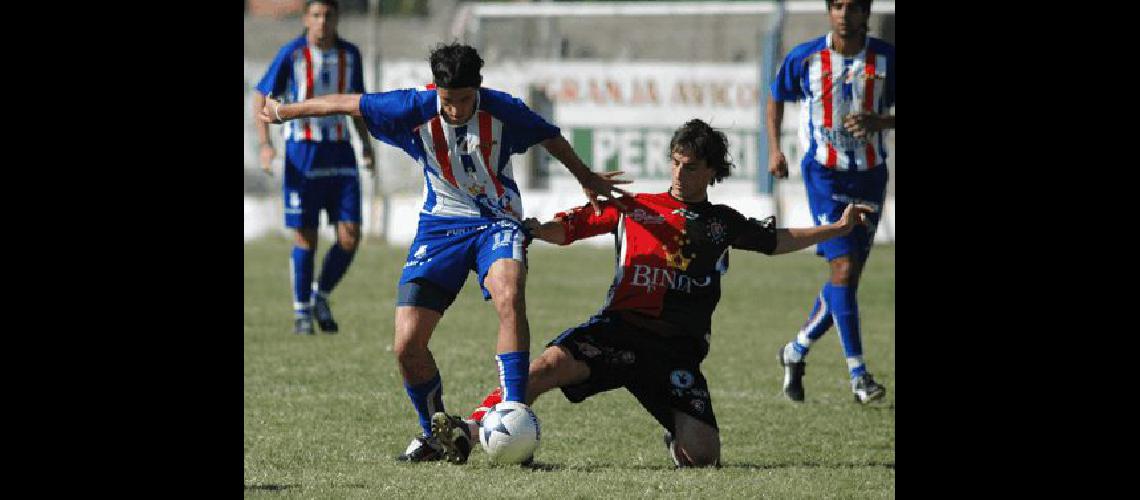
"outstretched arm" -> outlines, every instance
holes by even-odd
[[[282,104],[270,98],[265,98],[265,103],[259,114],[259,120],[266,123],[280,123],[292,119],[336,115],[350,115],[354,117],[361,117],[360,106],[361,94],[335,94],[331,95],[320,96],[297,103]]]
[[[839,221],[835,223],[807,228],[783,228],[775,230],[777,239],[775,248],[771,253],[772,255],[783,254],[802,249],[835,237],[847,235],[853,230],[856,225],[866,225],[865,214],[873,211],[873,207],[852,204],[847,206]]]
[[[528,218],[523,223],[523,227],[535,238],[554,244],[561,245],[565,243],[565,230],[559,218],[543,223],[534,218]]]

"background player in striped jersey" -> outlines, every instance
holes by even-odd
[[[696,118],[675,131],[670,144],[672,182],[668,192],[621,198],[627,209],[620,210],[611,202],[606,202],[600,215],[583,207],[556,214],[554,220],[541,224],[532,218],[525,221],[534,237],[560,245],[608,232],[614,233],[618,258],[613,282],[600,313],[553,339],[540,357],[530,364],[526,400],[528,404],[547,391],[558,387],[573,404],[602,392],[625,386],[666,430],[665,441],[677,466],[717,466],[720,461],[719,433],[706,380],[699,367],[709,350],[712,316],[720,297],[720,276],[728,271],[728,249],[734,248],[776,255],[801,249],[831,238],[849,234],[862,220],[869,206],[848,205],[835,223],[808,228],[776,229],[773,216],[763,221],[747,218],[729,206],[709,203],[706,189],[731,174],[726,136]],[[474,433],[485,412],[502,399],[498,388],[486,398],[466,423]]]
[[[597,207],[597,196],[609,197],[623,181],[591,172],[561,135],[560,130],[527,108],[523,102],[507,94],[481,86],[483,61],[473,47],[457,44],[437,46],[429,58],[435,84],[423,89],[405,89],[379,93],[324,96],[300,103],[282,105],[269,99],[258,117],[265,122],[347,114],[364,118],[371,134],[390,145],[400,148],[420,163],[426,180],[417,233],[408,253],[398,291],[394,348],[409,397],[418,415],[423,434],[414,439],[399,459],[407,461],[447,460],[458,463],[465,462],[472,446],[471,435],[444,413],[441,376],[428,346],[432,332],[464,283],[470,269],[476,272],[485,298],[493,301],[500,321],[496,358],[505,400],[521,402],[526,392],[530,337],[525,308],[525,237],[521,226],[523,207],[509,161],[512,154],[521,154],[538,143],[568,168],[584,189],[590,203]]]
[[[784,101],[804,101],[801,137],[806,140],[801,168],[811,211],[818,225],[837,220],[847,203],[863,203],[875,208],[866,227],[858,228],[847,236],[820,243],[816,252],[827,259],[832,273],[818,295],[807,321],[792,341],[781,348],[778,358],[785,371],[783,390],[792,401],[803,401],[804,359],[811,345],[835,323],[845,353],[855,400],[864,404],[883,397],[886,389],[872,378],[863,361],[856,293],[863,267],[869,254],[885,196],[888,178],[882,130],[895,128],[895,116],[888,113],[894,105],[894,46],[866,34],[872,0],[825,0],[832,32],[795,47],[785,58],[771,86],[767,123],[770,148],[769,171],[778,178],[787,178],[787,161],[780,149],[779,133]]]
[[[351,146],[347,121],[341,116],[297,120],[283,126],[286,139],[283,188],[286,226],[295,230],[295,243],[290,260],[294,303],[295,334],[314,334],[312,319],[314,314],[322,331],[334,334],[339,329],[328,303],[328,296],[343,276],[351,263],[360,237],[361,209],[360,186],[354,150]],[[336,32],[338,7],[336,0],[308,0],[303,17],[305,32],[282,47],[257,86],[258,92],[254,93],[254,113],[259,115],[269,95],[296,102],[327,94],[364,91],[360,52],[356,46],[338,37]],[[326,211],[328,221],[336,226],[336,242],[326,254],[318,281],[314,282],[314,259],[318,238],[319,216],[322,209]],[[262,168],[272,176],[272,161],[276,154],[270,141],[267,122],[256,121],[261,150],[260,159]],[[351,120],[362,140],[364,167],[373,169],[373,152],[363,120],[357,117]]]

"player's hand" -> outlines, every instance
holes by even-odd
[[[866,213],[874,213],[875,209],[871,206],[859,204],[849,204],[845,209],[838,223],[842,227],[843,231],[842,235],[847,235],[858,225],[862,225],[866,226],[868,223],[866,217]]]
[[[283,122],[277,119],[277,107],[282,104],[270,97],[265,97],[265,103],[259,113],[258,120],[266,123],[279,124]]]
[[[273,172],[272,163],[275,157],[275,151],[272,145],[268,143],[261,146],[259,155],[260,165],[263,171],[270,176],[273,176]]]
[[[778,149],[774,149],[769,156],[769,163],[768,170],[776,179],[783,179],[787,178],[788,174],[787,160],[783,152]]]
[[[623,174],[623,170],[614,172],[606,172],[600,173],[590,172],[590,177],[583,179],[578,179],[583,187],[583,191],[594,210],[595,215],[600,215],[602,211],[598,202],[598,197],[604,197],[611,200],[622,211],[628,210],[623,203],[619,201],[613,193],[617,193],[623,196],[630,196],[628,192],[615,186],[619,184],[628,184],[633,182],[631,180],[619,179],[614,178]]]
[[[362,159],[363,167],[371,172],[374,172],[375,163],[374,156],[374,152],[371,147],[367,145],[363,147],[362,154]]]
[[[867,111],[860,111],[846,116],[843,123],[846,130],[858,139],[865,141],[871,133],[878,132],[882,128],[878,115]]]

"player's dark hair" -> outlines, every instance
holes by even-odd
[[[304,12],[307,13],[309,8],[314,4],[323,4],[338,12],[339,14],[339,4],[338,0],[306,0]]]
[[[675,131],[670,143],[670,155],[674,152],[679,152],[706,161],[709,168],[716,171],[709,185],[713,185],[731,174],[730,169],[734,166],[728,154],[727,138],[724,133],[714,129],[706,123],[699,119],[692,119]]]
[[[873,0],[863,0],[855,2],[860,4],[864,12],[869,13],[871,9],[871,5]],[[830,10],[833,0],[825,0],[826,9]]]
[[[480,87],[482,79],[480,71],[484,61],[473,47],[453,42],[449,44],[440,44],[431,52],[429,60],[435,86],[442,88]]]

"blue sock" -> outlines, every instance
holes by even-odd
[[[829,283],[824,288],[824,298],[832,313],[844,351],[850,373],[852,378],[859,376],[866,372],[862,357],[862,350],[856,294],[856,290],[848,286],[833,285]]]
[[[442,383],[440,374],[437,372],[433,378],[423,383],[415,385],[410,385],[405,382],[406,391],[417,413],[424,436],[431,436],[431,416],[436,412],[445,411],[442,399]]]
[[[291,273],[294,303],[294,312],[297,317],[306,317],[310,316],[309,307],[312,287],[314,263],[314,251],[294,246],[291,256]]]
[[[346,251],[338,244],[333,244],[326,254],[324,258],[320,275],[318,279],[318,290],[323,295],[329,294],[338,283],[345,273],[353,259],[355,252],[350,252]]]
[[[529,357],[529,351],[517,351],[498,354],[496,356],[500,378],[500,386],[504,389],[502,400],[525,403],[526,388],[528,379]]]
[[[830,284],[825,282],[824,287],[816,298],[813,306],[812,311],[794,340],[793,345],[794,350],[801,356],[806,355],[812,344],[820,338],[826,333],[833,323],[833,319],[828,304],[824,299],[824,292]]]

